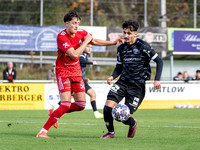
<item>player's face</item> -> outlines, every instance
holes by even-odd
[[[67,32],[71,35],[75,34],[77,31],[79,27],[80,21],[78,18],[74,17],[71,21],[65,23],[67,28]]]
[[[196,72],[198,73],[196,74],[197,78],[200,78],[200,72]]]
[[[90,54],[92,50],[92,45],[88,44],[86,48],[85,47],[85,52],[88,54]]]
[[[127,29],[123,29],[123,33],[124,39],[127,44],[129,44],[129,45],[134,43],[136,39],[137,33],[136,31],[131,31],[128,27]]]
[[[7,65],[8,69],[12,69],[13,67],[13,63],[11,62],[10,61]]]

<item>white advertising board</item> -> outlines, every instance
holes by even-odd
[[[182,84],[174,84],[170,83],[166,84],[167,83],[163,84],[162,85],[161,89],[157,90],[153,90],[153,84],[146,84],[146,94],[143,102],[142,103],[140,108],[151,109],[155,109],[154,108],[158,109],[167,108],[174,108],[175,103],[189,103],[193,105],[198,104],[200,105],[200,93],[199,95],[200,84],[186,84],[188,83]],[[57,88],[57,84],[53,84],[47,83],[45,85],[45,109],[50,109],[54,105],[56,105],[59,101],[59,93]],[[90,84],[90,85],[95,91],[97,96],[96,99],[97,108],[102,110],[104,106],[107,98],[107,95],[112,85],[104,84],[98,83],[100,84]],[[86,96],[86,108],[84,109],[91,109],[90,98],[87,94]]]

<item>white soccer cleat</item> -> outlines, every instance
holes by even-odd
[[[95,111],[94,114],[95,118],[100,119],[102,119],[104,117],[103,114],[102,114],[97,111]]]

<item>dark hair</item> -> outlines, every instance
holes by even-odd
[[[200,73],[200,70],[196,70],[196,73]]]
[[[130,29],[132,31],[137,31],[139,27],[139,23],[137,21],[130,19],[126,21],[122,24],[122,28],[125,29]]]
[[[74,17],[79,19],[80,21],[81,19],[77,12],[75,11],[71,11],[67,13],[64,17],[64,22],[66,22],[71,21]]]
[[[178,75],[182,75],[182,73],[180,72],[178,72]]]

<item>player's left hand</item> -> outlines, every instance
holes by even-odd
[[[97,62],[95,61],[93,61],[93,65],[97,65]]]
[[[156,80],[154,82],[154,89],[160,89],[161,87],[160,81]]]
[[[124,39],[123,35],[121,35],[114,41],[116,46],[118,44],[120,43],[123,43],[123,37]]]
[[[85,81],[88,83],[89,82],[89,78],[85,78]]]

